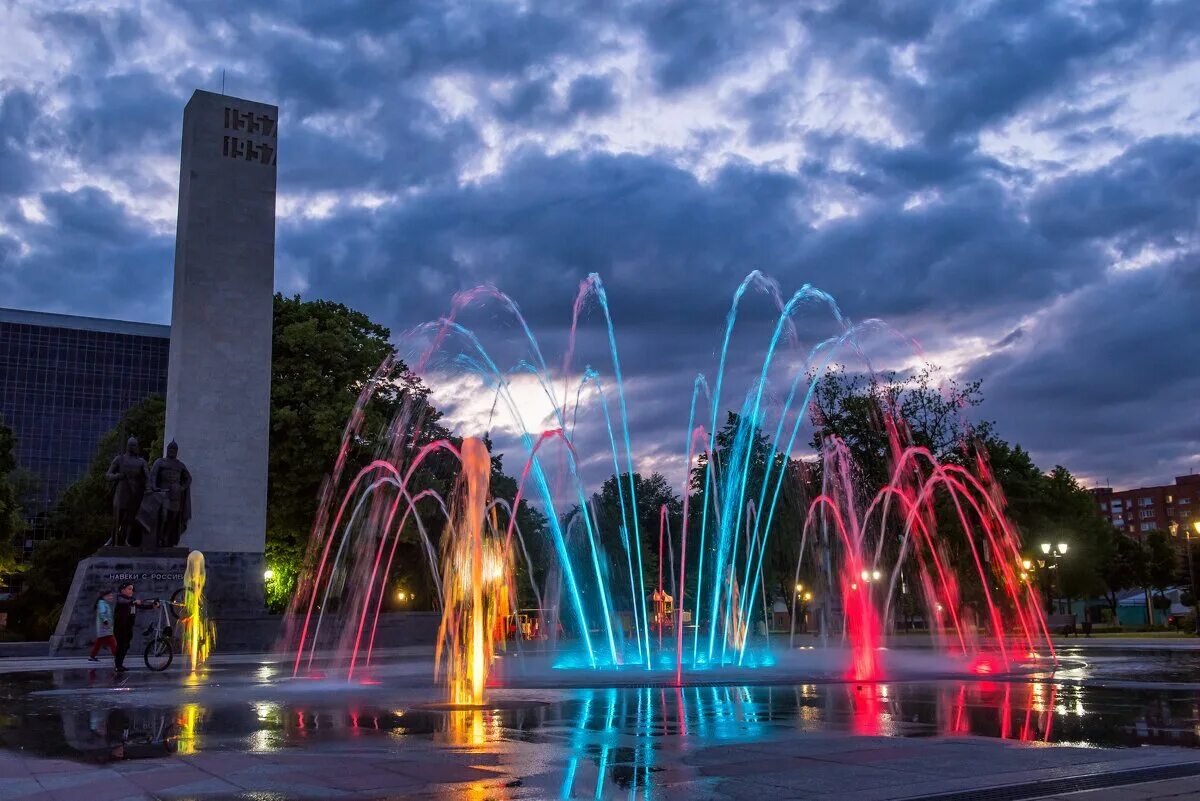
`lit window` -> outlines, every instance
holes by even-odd
[[[1149,523],[1143,522],[1140,527],[1142,532],[1150,531],[1154,529],[1154,523]]]
[[[1139,499],[1139,505],[1144,507],[1153,505],[1153,499],[1149,497],[1143,497]]]

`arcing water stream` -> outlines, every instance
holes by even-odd
[[[810,488],[801,524],[782,532],[776,519],[790,482],[804,484],[788,466],[820,378],[838,357],[861,354],[860,335],[887,328],[875,319],[852,325],[831,297],[807,284],[785,300],[772,283],[756,272],[748,276],[733,296],[715,375],[694,381],[684,439],[683,512],[678,531],[670,531],[665,511],[656,531],[643,531],[638,520],[632,437],[615,331],[602,281],[594,274],[580,286],[561,372],[553,374],[514,300],[489,286],[456,295],[446,317],[413,330],[403,340],[414,349],[413,370],[418,376],[435,366],[478,378],[520,435],[524,460],[512,502],[489,498],[490,455],[480,439],[422,441],[424,397],[406,394],[378,457],[351,477],[346,474],[349,448],[361,437],[365,405],[374,393],[388,388],[395,362],[386,361],[361,393],[322,496],[301,589],[293,599],[286,647],[294,651],[294,673],[311,668],[317,648],[337,648],[347,679],[368,669],[400,532],[416,528],[443,613],[437,655],[454,703],[482,704],[487,673],[504,634],[539,632],[553,664],[598,671],[645,671],[680,686],[696,671],[738,671],[771,664],[785,651],[752,633],[770,628],[763,564],[772,537],[794,537],[798,543],[796,573],[819,576],[821,641],[840,635],[847,654],[844,676],[858,680],[880,679],[889,669],[881,646],[903,596],[919,597],[925,622],[954,670],[1000,673],[1016,670],[1033,655],[1054,656],[1035,588],[1019,580],[1020,542],[983,455],[964,443],[968,466],[941,463],[929,450],[916,446],[895,409],[884,409],[880,424],[890,446],[891,477],[877,494],[864,496],[848,446],[834,436],[821,441],[819,484]],[[780,310],[758,372],[740,403],[732,441],[718,448],[717,429],[725,398],[730,345],[743,297],[751,287],[768,292]],[[620,524],[606,526],[592,503],[577,451],[581,410],[610,449],[620,510]],[[525,356],[504,369],[460,317],[468,305],[493,304],[522,330]],[[572,387],[573,361],[581,315],[592,300],[604,316],[609,365],[603,370],[586,367]],[[544,551],[554,565],[539,585],[515,512],[523,501],[535,501],[547,517]],[[516,376],[532,376],[553,408],[551,427],[531,430],[512,389]],[[811,305],[824,310],[836,331],[801,352],[794,318]],[[445,498],[421,482],[448,460],[458,461],[456,486]],[[524,625],[516,614],[520,573],[537,601],[536,620]],[[644,555],[649,542],[658,542],[658,578],[648,583]],[[956,531],[938,533],[935,503],[949,509]],[[703,493],[690,493],[693,475],[702,476]]]

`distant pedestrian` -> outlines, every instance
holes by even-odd
[[[99,662],[97,655],[102,647],[106,647],[115,658],[117,650],[117,643],[114,633],[113,591],[110,589],[102,591],[97,601],[95,610],[96,638],[88,658],[92,662]]]
[[[126,582],[120,586],[116,601],[114,620],[114,630],[117,646],[114,659],[116,672],[125,672],[124,660],[132,641],[136,611],[140,608],[152,608],[158,605],[157,601],[140,601],[134,597],[134,587],[132,583]]]

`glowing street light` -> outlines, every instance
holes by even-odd
[[[401,603],[405,602],[408,598],[408,594],[402,590],[397,591],[397,601],[401,602]]]
[[[272,568],[268,568],[263,572],[263,577],[265,581],[269,581],[273,579],[275,574]]]
[[[1022,566],[1026,572],[1032,569],[1032,561],[1028,559],[1024,559],[1022,562]]]
[[[796,590],[797,595],[798,594],[802,593],[804,589],[804,585],[801,583],[797,583],[795,588]]]
[[[877,570],[872,570],[872,581],[879,581],[882,576],[881,571]]]
[[[1047,569],[1054,569],[1059,567],[1059,559],[1068,553],[1068,543],[1061,541],[1053,545],[1049,542],[1044,542],[1040,543],[1040,549],[1044,555],[1053,557],[1053,564]],[[1057,579],[1059,586],[1059,590],[1061,593],[1061,576],[1056,572]],[[1056,602],[1052,595],[1050,601],[1052,605]],[[1045,566],[1043,561],[1039,559],[1039,566]],[[1052,591],[1053,585],[1052,583],[1047,589]],[[1046,577],[1048,581],[1054,581],[1050,577]]]
[[[1197,600],[1198,593],[1190,544],[1191,540],[1191,532],[1187,532],[1186,537],[1186,555],[1189,571],[1189,577],[1193,599],[1193,616],[1195,631],[1200,635],[1200,600]],[[1191,524],[1195,532],[1200,537],[1200,520],[1196,520]]]

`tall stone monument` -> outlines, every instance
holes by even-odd
[[[271,370],[278,112],[276,106],[197,90],[184,110],[167,400],[165,442],[176,441],[193,477],[191,519],[180,545],[204,552],[217,611],[262,612]]]
[[[165,434],[164,443],[174,441],[191,477],[191,514],[179,548],[154,549],[106,548],[80,561],[50,647],[52,654],[81,652],[95,639],[94,608],[98,592],[132,580],[139,597],[168,599],[181,586],[188,547],[205,553],[208,607],[220,631],[221,648],[262,647],[273,635],[265,613],[263,589],[273,305],[274,248],[278,112],[275,106],[197,90],[184,110]],[[137,626],[132,654],[141,654],[141,626]]]

